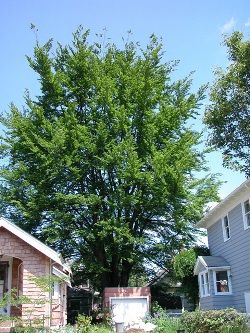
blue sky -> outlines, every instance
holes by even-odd
[[[192,90],[196,91],[199,86],[208,82],[212,83],[213,78],[212,69],[218,66],[225,67],[228,63],[226,50],[221,44],[223,39],[222,34],[240,30],[249,38],[250,30],[250,0],[244,0],[140,0],[0,0],[0,35],[1,51],[0,56],[1,72],[0,113],[8,110],[11,100],[20,108],[24,103],[23,95],[27,87],[32,96],[38,93],[37,77],[29,67],[25,55],[31,55],[35,44],[36,36],[30,28],[32,22],[38,30],[37,36],[41,44],[51,38],[64,44],[72,41],[72,34],[81,23],[85,29],[90,29],[93,40],[96,33],[102,33],[105,28],[107,37],[111,38],[111,41],[119,45],[122,38],[127,36],[127,31],[132,30],[134,40],[138,41],[144,46],[147,42],[149,36],[153,33],[163,38],[163,49],[166,51],[164,61],[173,60],[180,60],[176,74],[176,78],[183,78],[194,70]],[[220,179],[226,182],[222,187],[220,193],[222,198],[227,195],[245,180],[244,175],[222,168],[221,154],[218,152],[211,155],[208,160],[212,173],[222,173]],[[194,126],[202,129],[202,123],[199,118]]]

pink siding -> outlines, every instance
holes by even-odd
[[[49,277],[50,271],[50,259],[42,253],[14,235],[4,228],[0,228],[0,249],[3,254],[13,257],[12,278],[12,288],[17,288],[23,295],[33,299],[35,301],[41,299],[41,290],[29,278],[45,277]],[[36,318],[51,317],[51,324],[56,325],[66,325],[66,317],[65,305],[62,301],[60,304],[59,300],[54,300],[52,304],[52,309],[50,308],[50,303],[42,304],[24,304],[22,307],[22,315],[23,319],[30,317],[29,310],[32,309],[32,313],[31,318]],[[20,315],[20,311],[15,308],[11,308],[11,315]],[[43,295],[49,300],[49,293],[47,292]],[[49,321],[47,318],[44,325],[49,326]],[[63,290],[65,296],[67,291]],[[0,327],[0,332],[4,332],[3,331]],[[63,285],[64,290],[67,287]],[[52,310],[52,315],[50,315],[51,311]],[[18,265],[19,267],[19,273],[18,270]]]
[[[149,298],[149,305],[151,302],[151,297],[150,288],[148,287],[123,287],[113,288],[109,287],[111,288],[105,288],[104,291],[104,296],[103,298],[104,302],[104,306],[105,308],[109,308],[109,298],[112,297],[127,297],[132,296],[130,297],[143,296],[148,296]]]

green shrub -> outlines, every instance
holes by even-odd
[[[156,325],[156,330],[155,328],[154,333],[176,333],[176,330],[182,328],[179,323],[179,322],[178,318],[174,317],[170,317],[167,315],[163,315],[165,316],[160,316],[159,318],[155,318],[152,323]]]
[[[146,321],[156,325],[156,330],[155,328],[154,333],[176,333],[176,330],[182,328],[178,318],[176,317],[170,317],[162,307],[156,302],[155,301],[152,305],[151,310],[151,315],[147,317]]]
[[[199,310],[192,312],[184,312],[180,318],[180,321],[183,325],[187,333],[244,333],[248,332],[247,329],[247,320],[245,315],[236,311],[235,309],[229,308],[222,310],[211,310],[203,311]]]
[[[114,333],[114,330],[109,327],[109,329],[107,326],[101,325],[92,325],[90,329],[89,333]]]
[[[84,333],[88,332],[91,326],[92,317],[84,315],[85,314],[78,314],[77,321],[77,325],[78,331],[82,332],[80,333]]]

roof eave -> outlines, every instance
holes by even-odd
[[[227,270],[231,269],[231,266],[210,266],[212,267],[208,266],[208,269],[211,270]]]
[[[45,255],[49,258],[54,262],[66,267],[68,266],[63,263],[63,261],[61,255],[28,233],[13,223],[12,223],[3,217],[1,217],[0,220],[0,228],[1,226],[4,228],[33,247],[37,250]]]
[[[238,187],[219,203],[201,219],[195,226],[195,228],[207,228],[217,221],[216,220],[215,218],[223,208],[231,203],[240,194],[245,190],[245,191],[250,190],[250,178],[249,178]]]

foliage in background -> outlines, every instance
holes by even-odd
[[[178,291],[180,288],[176,288],[176,278],[173,269],[169,268],[159,272],[151,282],[150,285],[151,298],[152,302],[156,302],[164,309],[182,309],[182,302],[180,296],[183,294]]]
[[[194,308],[197,306],[199,299],[199,294],[198,277],[194,275],[194,269],[196,262],[198,256],[203,256],[210,255],[209,250],[206,246],[196,246],[190,249],[181,251],[180,253],[175,256],[174,261],[174,268],[176,276],[177,281],[181,282],[182,286],[182,291],[185,296],[193,304]]]
[[[185,311],[180,318],[180,322],[182,323],[185,328],[185,332],[190,333],[241,333],[245,333],[249,332],[247,325],[247,317],[243,314],[238,312],[234,309],[229,308],[222,310],[212,310],[204,311],[198,310],[193,312],[189,312]]]
[[[249,128],[250,106],[250,40],[244,40],[244,35],[240,32],[236,31],[230,36],[225,37],[224,44],[227,48],[228,58],[230,62],[225,71],[219,68],[214,71],[215,79],[210,92],[210,99],[211,103],[207,106],[204,118],[204,122],[207,126],[210,134],[209,141],[211,146],[222,151],[223,157],[223,163],[225,167],[232,169],[239,170],[250,176],[249,162],[250,148],[250,132]]]
[[[64,258],[74,260],[73,270],[76,281],[91,279],[96,290],[109,286],[128,286],[131,271],[140,265],[145,265],[153,272],[156,266],[165,267],[166,263],[183,245],[195,241],[195,231],[193,226],[201,217],[205,203],[217,200],[218,183],[215,175],[206,174],[205,152],[200,145],[201,135],[188,125],[189,120],[197,117],[206,87],[202,87],[195,93],[190,92],[192,81],[190,76],[175,82],[170,78],[178,63],[163,61],[164,54],[160,40],[154,35],[150,36],[148,45],[144,48],[130,39],[130,34],[121,49],[106,41],[105,37],[97,36],[97,41],[90,44],[89,31],[83,32],[81,26],[73,35],[72,43],[63,47],[59,42],[55,49],[51,40],[41,46],[37,40],[33,57],[27,57],[31,68],[37,73],[40,86],[40,95],[34,100],[26,92],[24,108],[20,110],[12,103],[9,112],[0,119],[6,133],[1,137],[0,152],[2,163],[0,173],[1,181],[0,186],[1,214],[63,254]],[[199,171],[205,171],[200,178]]]
[[[137,264],[139,265],[135,265],[132,270],[130,276],[128,286],[131,287],[145,286],[148,282],[150,277],[150,275],[148,272],[147,268],[140,263]]]

